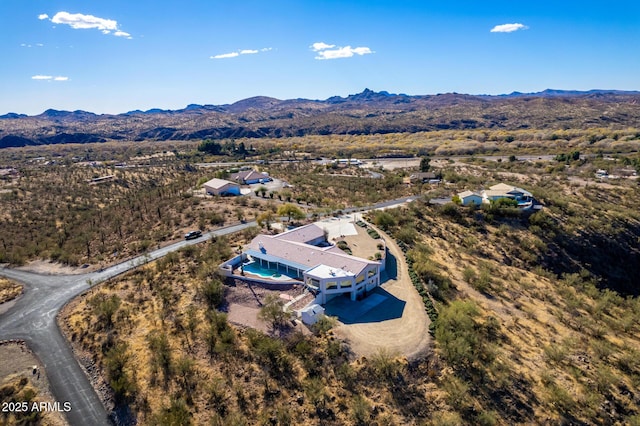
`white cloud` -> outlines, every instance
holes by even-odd
[[[33,80],[54,81],[68,81],[69,79],[68,77],[64,76],[55,76],[57,77],[46,75],[35,75],[31,77]]]
[[[325,43],[320,42],[312,44],[311,49],[317,53],[316,59],[321,60],[353,57],[355,55],[362,55],[375,53],[368,47],[358,47],[352,48],[351,46],[339,47],[335,48],[335,45],[329,45]]]
[[[130,34],[126,32],[119,30],[114,33],[114,36],[121,37],[125,37],[129,39],[131,39],[132,38]]]
[[[232,52],[230,53],[220,54],[213,56],[210,57],[210,59],[216,59],[231,58],[239,56],[239,53],[237,52]]]
[[[79,13],[73,14],[63,11],[56,14],[49,20],[55,24],[62,24],[67,25],[74,29],[95,29],[99,30],[104,34],[111,34],[120,37],[132,38],[130,34],[119,29],[117,21]],[[50,17],[46,14],[42,14],[37,17],[41,20],[47,19]]]
[[[513,31],[528,29],[528,27],[520,23],[507,23],[509,24],[505,24],[497,25],[490,30],[490,32],[495,33],[506,33],[515,32]]]
[[[68,25],[75,29],[94,29],[114,31],[117,30],[117,21],[113,20],[96,17],[92,15],[76,14],[71,14],[67,12],[57,12],[50,21],[57,24],[63,24]]]
[[[318,51],[328,49],[335,47],[335,45],[330,45],[323,42],[315,42],[317,43],[313,43],[310,47],[313,51]]]
[[[258,50],[256,49],[244,49],[233,52],[215,55],[216,56],[210,56],[210,59],[217,59],[232,58],[237,57],[241,55],[254,54],[256,54],[260,52],[265,52],[270,51],[273,49],[270,47],[266,48],[263,48]]]

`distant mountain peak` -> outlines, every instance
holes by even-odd
[[[94,117],[97,115],[94,113],[81,110],[70,111],[62,110],[51,109],[47,109],[41,114],[37,117],[56,118],[69,118],[82,119],[87,118]]]
[[[29,117],[25,114],[21,114],[10,112],[9,113],[2,115],[0,115],[0,119],[17,119],[27,117]]]
[[[47,144],[100,142],[110,140],[187,140],[301,136],[317,134],[361,134],[427,131],[449,129],[539,129],[556,128],[560,122],[562,126],[585,127],[606,127],[611,126],[640,127],[640,92],[609,90],[576,91],[549,89],[536,93],[515,92],[499,96],[450,93],[413,96],[365,89],[361,92],[344,97],[336,96],[323,100],[294,99],[282,100],[265,96],[258,96],[242,100],[233,104],[215,105],[188,104],[183,109],[167,110],[155,108],[144,111],[137,110],[115,115],[97,114],[78,110],[73,112],[50,109],[30,118],[13,112],[0,117],[0,147]],[[618,106],[614,111],[610,107],[612,102]],[[521,114],[524,107],[527,115]]]
[[[496,97],[507,97],[505,98],[514,97],[570,97],[587,96],[610,95],[636,95],[640,94],[640,91],[630,91],[607,89],[594,89],[585,91],[575,90],[552,89],[548,88],[539,92],[531,92],[525,93],[516,91],[506,94],[499,95]],[[482,95],[485,96],[494,97],[489,95]]]

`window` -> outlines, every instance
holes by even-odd
[[[328,290],[337,288],[337,281],[328,281],[326,284],[326,289]]]
[[[370,270],[368,272],[368,277],[371,277],[375,275],[376,274],[376,270],[374,269]]]
[[[361,274],[357,277],[356,282],[357,283],[361,283],[365,278],[364,274]]]
[[[350,280],[343,280],[340,282],[340,286],[343,288],[347,287],[351,287],[352,285],[352,281]]]

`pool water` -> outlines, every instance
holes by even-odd
[[[286,281],[294,280],[295,279],[282,273],[274,269],[270,269],[263,267],[256,261],[243,265],[244,272],[252,274],[257,275],[263,278],[267,278],[275,280]]]

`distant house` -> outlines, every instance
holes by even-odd
[[[221,179],[215,178],[204,183],[204,187],[207,194],[212,195],[241,195],[240,187],[237,183]]]
[[[428,183],[435,184],[440,183],[441,179],[439,176],[434,173],[430,172],[419,172],[413,174],[409,176],[409,181],[412,183]]]
[[[535,204],[533,195],[527,190],[514,186],[502,183],[500,183],[480,192],[466,191],[457,194],[460,199],[462,205],[479,205],[483,203],[488,204],[493,201],[506,198],[514,200],[518,203],[518,207],[523,209],[532,208]]]
[[[459,199],[460,197],[461,204],[465,206],[470,205],[479,205],[483,203],[483,198],[481,194],[467,190],[458,194]]]
[[[518,187],[502,183],[491,186],[489,189],[482,192],[483,200],[486,203],[503,198],[508,198],[517,201],[519,207],[525,207],[530,206],[533,200],[533,196],[530,192]]]
[[[232,173],[228,179],[241,185],[246,184],[251,184],[268,182],[274,180],[265,172],[259,172],[255,170],[246,170],[235,173]]]

